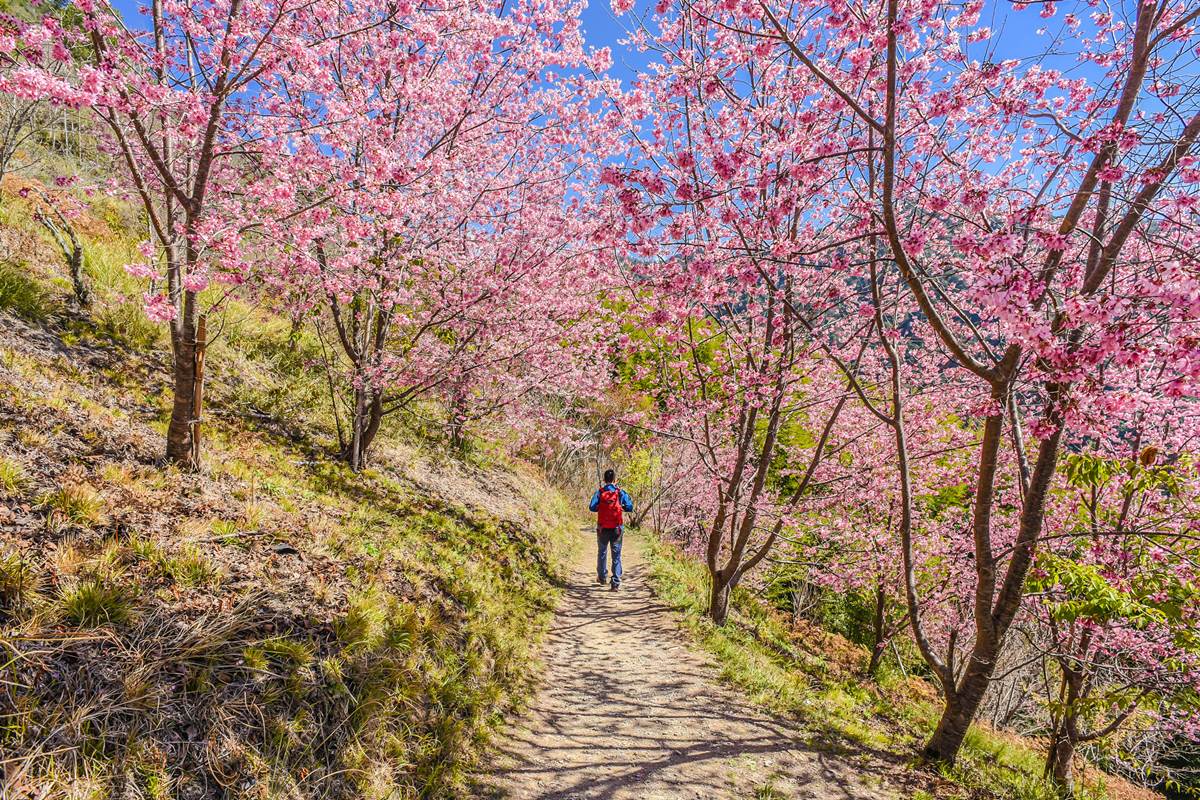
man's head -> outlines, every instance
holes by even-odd
[[[610,484],[615,482],[615,471],[610,468],[604,471],[603,479],[606,484]]]

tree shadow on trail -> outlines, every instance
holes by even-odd
[[[890,781],[900,767],[893,756],[829,743],[797,721],[771,717],[719,682],[713,665],[688,647],[675,615],[640,581],[638,564],[627,565],[625,583],[617,593],[587,580],[589,567],[581,558],[561,599],[557,617],[544,645],[546,668],[540,692],[526,716],[502,735],[494,760],[498,767],[493,775],[479,778],[473,789],[481,797],[541,800],[711,798],[752,796],[756,787],[771,786],[781,796],[845,800],[889,797],[893,793],[874,788]]]

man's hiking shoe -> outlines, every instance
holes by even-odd
[[[611,585],[611,590],[616,592],[619,588],[620,584],[614,581]]]
[[[598,576],[597,581],[598,583],[602,585],[607,582],[607,581],[606,577],[600,576]]]

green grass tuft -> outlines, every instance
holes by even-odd
[[[90,485],[79,483],[62,485],[57,489],[40,497],[39,505],[47,512],[48,516],[65,523],[88,527],[101,524],[105,518],[105,503],[100,494]]]
[[[210,560],[195,546],[187,545],[175,554],[162,556],[157,560],[156,565],[163,575],[180,586],[191,587],[217,584],[221,574]]]
[[[0,457],[0,497],[7,499],[18,497],[22,492],[28,482],[23,466],[19,462],[7,457]]]
[[[212,586],[218,584],[221,573],[208,557],[194,545],[184,545],[177,552],[169,553],[155,542],[136,535],[129,540],[129,551],[136,558],[149,566],[151,572],[181,587]]]
[[[754,796],[754,800],[786,800],[787,796],[773,786],[772,781],[755,789]]]
[[[40,577],[31,566],[17,555],[11,554],[0,554],[0,611],[10,612],[19,610],[32,604],[36,598],[41,582]]]
[[[112,583],[107,583],[98,578],[90,578],[63,592],[60,602],[64,617],[70,622],[80,627],[89,628],[108,624],[121,625],[132,620],[134,611],[132,598],[124,588]]]
[[[203,585],[213,585],[221,578],[221,574],[207,557],[195,547],[190,545],[183,548],[179,552],[163,560],[162,572],[182,587],[203,587]]]
[[[264,655],[273,660],[294,668],[304,667],[312,663],[315,651],[313,645],[309,642],[281,637],[274,637],[263,641],[256,645]]]

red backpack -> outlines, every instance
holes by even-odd
[[[603,528],[616,528],[623,526],[623,517],[620,499],[620,490],[614,487],[608,488],[601,487],[597,509],[598,513],[598,527]]]

